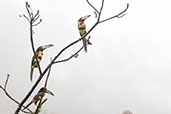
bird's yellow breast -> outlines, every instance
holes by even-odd
[[[78,22],[78,28],[85,28],[87,26],[85,26],[84,22]]]
[[[40,56],[42,59],[43,53],[42,51],[39,51],[38,55],[38,59]]]

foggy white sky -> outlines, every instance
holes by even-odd
[[[170,13],[171,9],[169,0],[139,0],[135,1],[127,0],[105,0],[104,12],[102,18],[105,18],[117,14],[126,7],[126,3],[130,3],[130,7],[126,13],[126,16],[120,19],[116,19],[103,23],[96,27],[91,34],[91,41],[93,45],[88,47],[88,53],[81,52],[78,59],[73,59],[65,63],[53,65],[48,87],[55,95],[55,98],[47,94],[48,101],[44,106],[41,114],[120,114],[126,109],[130,110],[135,114],[171,114],[171,76],[171,35],[170,31],[171,25],[171,18]],[[36,68],[34,74],[34,80],[32,84],[29,80],[30,66],[32,56],[32,52],[29,37],[29,25],[25,19],[19,18],[19,14],[26,13],[25,6],[25,1],[21,0],[0,0],[0,57],[0,85],[4,84],[7,74],[11,74],[7,89],[12,96],[19,101],[23,99],[28,91],[36,80],[39,73]],[[86,0],[62,0],[57,2],[56,0],[28,0],[34,10],[40,10],[41,17],[44,21],[34,29],[35,33],[34,38],[36,47],[47,44],[52,43],[56,46],[45,50],[43,58],[41,62],[42,70],[48,64],[50,57],[52,57],[68,44],[80,37],[77,28],[77,22],[80,17],[89,14],[93,15],[85,22],[88,30],[95,21],[92,9],[87,5]],[[5,96],[0,89],[0,109],[2,114],[12,114],[18,106]],[[82,41],[79,44],[63,54],[61,58],[68,57],[71,53],[82,45]],[[101,0],[91,0],[95,5],[100,6]],[[43,83],[42,82],[26,103],[29,102]],[[30,108],[35,109],[34,104]]]

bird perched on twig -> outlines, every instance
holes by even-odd
[[[43,56],[43,51],[48,48],[53,46],[53,44],[48,44],[50,45],[40,46],[36,51],[36,55],[38,62],[39,64]],[[35,56],[33,56],[31,64],[31,70],[30,75],[30,79],[32,82],[33,72],[34,68],[37,68],[38,66],[38,64],[37,64]]]
[[[79,32],[81,37],[85,35],[86,33],[86,26],[84,22],[89,16],[90,18],[90,15],[86,15],[88,16],[81,17],[78,21],[78,26]],[[85,52],[87,52],[87,44],[86,37],[84,37],[82,41],[83,41],[83,44]]]
[[[25,106],[23,110],[30,106],[32,103],[36,103],[34,104],[36,105],[38,101],[42,99],[43,95],[44,97],[47,92],[49,94],[53,96],[55,95],[50,91],[44,87],[42,87],[34,97],[31,102],[27,105],[26,104],[26,108]]]

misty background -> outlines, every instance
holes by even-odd
[[[119,19],[117,18],[106,22],[99,25],[90,33],[91,37],[92,46],[88,46],[88,53],[81,52],[78,58],[74,58],[67,62],[53,65],[48,85],[48,89],[52,91],[55,95],[54,97],[49,95],[44,96],[49,99],[43,106],[41,114],[121,114],[125,110],[129,110],[136,114],[170,114],[171,112],[171,52],[171,18],[170,13],[171,9],[169,0],[105,0],[104,8],[102,15],[102,19],[118,14],[126,8],[128,2],[130,6],[124,17]],[[0,85],[4,85],[6,79],[6,75],[10,73],[10,78],[8,83],[7,90],[11,96],[20,102],[25,96],[36,80],[39,73],[37,69],[35,70],[32,84],[29,79],[30,73],[30,68],[31,60],[33,55],[30,42],[29,33],[29,24],[24,18],[20,18],[19,15],[26,14],[25,1],[21,0],[0,0],[0,58]],[[86,2],[86,0],[27,0],[34,11],[40,10],[40,15],[43,20],[41,24],[34,28],[35,33],[34,36],[35,47],[52,43],[55,46],[44,51],[44,55],[41,64],[42,71],[50,61],[50,57],[54,57],[59,51],[67,45],[80,37],[77,26],[77,22],[80,17],[90,14],[92,16],[85,21],[88,30],[96,21],[94,11]],[[12,114],[18,106],[12,101],[0,89],[0,109],[2,114]],[[59,59],[65,59],[82,46],[82,42],[80,42],[68,50]],[[44,83],[44,77],[42,81],[25,104],[29,103],[32,98]],[[101,4],[101,0],[90,0],[90,2],[99,8]],[[35,109],[35,105],[30,105],[31,109]]]

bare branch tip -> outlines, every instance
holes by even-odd
[[[28,2],[24,2],[26,3],[26,7],[29,7],[30,9],[30,6]]]
[[[121,18],[125,16],[127,14],[123,14],[123,15],[117,17],[117,18]]]
[[[129,3],[127,3],[127,7],[129,7]]]
[[[94,12],[95,18],[99,17],[98,16],[97,12],[95,10]]]
[[[129,8],[129,4],[128,2],[125,10],[125,11]]]
[[[78,53],[73,56],[76,58],[78,58],[79,54]]]
[[[42,105],[49,99],[47,98],[43,100],[41,104]]]
[[[88,1],[90,0],[87,0],[87,3],[99,14],[100,14],[98,10]]]
[[[23,15],[19,15],[20,19],[22,16]]]

